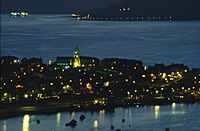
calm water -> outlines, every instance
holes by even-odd
[[[99,58],[111,57],[128,58],[142,60],[146,66],[147,65],[161,62],[166,64],[177,63],[183,63],[187,64],[191,67],[200,67],[200,21],[174,22],[113,22],[91,21],[77,21],[71,18],[60,15],[33,15],[23,18],[13,18],[6,15],[1,15],[1,55],[14,55],[20,57],[42,57],[46,62],[49,60],[55,60],[56,56],[72,56],[72,51],[77,44],[80,49],[81,55],[90,56],[95,56]],[[27,115],[20,117],[2,120],[0,122],[0,131],[64,131],[68,130],[101,131],[110,130],[110,125],[114,125],[116,127],[124,130],[147,131],[162,131],[167,127],[171,128],[174,131],[180,130],[183,131],[200,131],[200,104],[189,105],[179,104],[174,104],[171,106],[150,106],[139,108],[117,108],[114,113],[102,111],[93,113],[89,112],[79,112],[73,113],[65,112],[47,116],[43,115]],[[78,119],[78,125],[75,128],[65,127],[64,124],[73,118]],[[86,120],[80,122],[78,117],[82,114],[86,114]],[[41,124],[37,125],[36,122],[37,118],[41,120]],[[126,119],[125,123],[121,122],[122,117]]]
[[[105,112],[104,110],[97,112],[75,112],[71,113],[67,112],[58,113],[53,115],[33,115],[29,116],[28,114],[21,117],[14,118],[2,120],[0,122],[0,130],[3,131],[106,131],[110,130],[110,126],[113,125],[117,128],[122,129],[122,131],[164,131],[167,126],[172,131],[200,131],[200,105],[198,104],[189,105],[183,104],[174,104],[166,106],[147,106],[139,108],[119,108],[115,109],[115,112]],[[73,128],[71,127],[65,127],[65,123],[69,122],[72,119],[77,119],[77,126]],[[86,115],[86,119],[82,121],[79,120],[80,115]],[[36,119],[40,119],[40,124],[36,124]],[[125,118],[125,122],[123,124],[122,119]]]
[[[113,22],[91,21],[77,21],[69,17],[61,15],[33,15],[23,18],[15,18],[5,15],[1,15],[1,55],[13,55],[18,56],[21,58],[25,56],[28,57],[42,57],[46,62],[49,60],[55,60],[56,56],[72,56],[72,51],[77,44],[80,49],[81,55],[90,56],[95,56],[99,58],[111,57],[128,58],[142,60],[146,66],[147,65],[161,62],[166,64],[177,63],[184,63],[192,67],[200,67],[200,21],[172,22]]]

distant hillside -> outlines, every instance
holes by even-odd
[[[80,19],[103,20],[166,20],[200,20],[200,0],[121,0],[120,2],[104,7],[99,8],[92,10],[80,13],[81,15]]]

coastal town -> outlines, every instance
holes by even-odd
[[[142,61],[128,59],[110,58],[100,59],[92,57],[81,56],[78,47],[76,47],[73,52],[73,56],[58,56],[55,61],[49,61],[47,64],[43,62],[42,58],[22,58],[21,61],[18,57],[12,56],[0,56],[1,74],[0,92],[1,96],[0,103],[1,104],[0,117],[5,117],[23,114],[24,112],[35,113],[48,113],[67,110],[73,111],[76,110],[91,110],[106,109],[111,110],[116,107],[127,107],[132,106],[139,107],[145,105],[151,105],[160,104],[158,105],[170,104],[174,102],[194,103],[200,101],[200,68],[190,69],[187,65],[181,64],[170,64],[172,65],[157,64],[149,66],[144,66]]]

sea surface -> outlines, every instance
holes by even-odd
[[[156,63],[162,63],[166,64],[177,63],[183,63],[188,65],[192,68],[200,68],[200,21],[134,21],[130,22],[110,21],[78,21],[66,15],[32,15],[23,18],[19,17],[10,17],[7,15],[1,15],[1,56],[10,55],[18,56],[19,58],[28,57],[42,57],[44,61],[55,60],[57,56],[72,56],[76,44],[79,48],[82,56],[94,56],[101,59],[108,57],[126,58],[131,59],[142,60],[145,65],[152,65]],[[116,108],[114,112],[107,112],[104,110],[97,112],[92,112],[88,111],[84,112],[58,112],[57,114],[49,115],[31,115],[27,114],[23,116],[0,120],[0,131],[74,131],[109,131],[112,124],[117,129],[122,129],[122,131],[163,131],[167,128],[169,128],[173,131],[200,131],[200,104],[177,104],[173,103],[172,105],[160,106],[147,106],[139,108]],[[74,118],[79,122],[75,128],[65,127],[65,124]],[[87,117],[82,122],[78,119],[83,114]],[[41,120],[40,124],[35,123],[37,119]],[[124,124],[122,121],[123,117],[125,120]]]
[[[146,106],[139,108],[117,108],[112,112],[107,112],[104,110],[97,112],[85,111],[87,112],[58,112],[57,114],[49,115],[33,115],[25,114],[24,116],[13,118],[8,119],[0,120],[0,130],[3,131],[111,131],[111,125],[113,125],[115,129],[120,129],[123,131],[165,131],[165,128],[169,128],[172,131],[200,131],[200,104],[178,104],[174,103],[171,105],[161,106],[155,105],[157,106]],[[65,124],[73,119],[77,120],[77,126],[73,128],[71,127],[66,127]],[[82,121],[79,120],[80,115],[85,115],[86,119]],[[40,120],[40,125],[35,121]],[[125,119],[125,122],[122,122],[122,119]]]
[[[54,61],[57,56],[72,56],[76,44],[79,48],[82,56],[94,56],[101,59],[108,57],[112,57],[134,59],[143,61],[145,65],[152,65],[156,63],[162,63],[166,64],[177,63],[183,63],[188,65],[192,68],[200,68],[200,21],[133,21],[78,21],[66,15],[31,15],[27,17],[9,17],[9,15],[1,15],[1,56],[10,55],[18,56],[19,58],[28,57],[42,57],[45,62],[50,60]]]

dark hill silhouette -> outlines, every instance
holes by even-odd
[[[104,7],[99,8],[92,10],[80,13],[82,17],[83,16],[87,16],[89,14],[91,20],[94,19],[104,19],[111,20],[111,18],[114,20],[118,19],[127,20],[131,20],[131,18],[134,20],[162,20],[166,19],[167,20],[171,19],[172,20],[200,20],[200,0],[121,0],[120,2]]]

